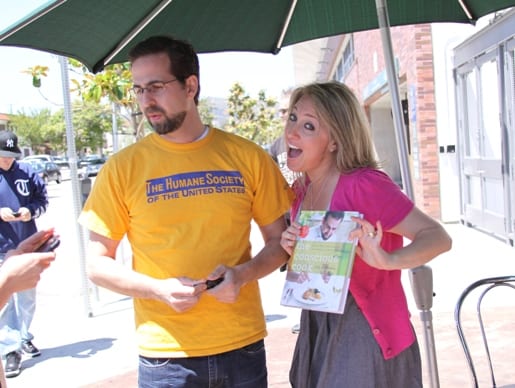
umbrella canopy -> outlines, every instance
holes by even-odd
[[[308,40],[349,32],[379,28],[376,0],[194,0],[57,0],[48,2],[23,20],[0,34],[0,45],[6,45],[38,49],[78,59],[94,72],[101,71],[107,64],[127,61],[127,51],[136,43],[151,35],[166,34],[188,40],[199,53],[226,51],[248,51],[277,53],[281,47]],[[485,14],[515,5],[515,0],[388,0],[388,12],[391,26],[432,22],[457,22],[472,23]]]

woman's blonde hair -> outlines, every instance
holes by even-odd
[[[347,173],[362,167],[379,168],[379,164],[376,159],[374,146],[372,141],[370,128],[366,117],[354,93],[345,85],[335,81],[330,82],[313,83],[295,89],[290,100],[290,113],[295,104],[305,95],[310,98],[321,121],[328,126],[331,140],[335,142],[337,146],[335,158],[338,171],[342,173]]]

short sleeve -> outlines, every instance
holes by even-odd
[[[338,185],[337,192],[334,201],[344,203],[339,203],[336,208],[359,211],[363,214],[365,219],[372,223],[380,220],[385,230],[391,229],[405,218],[413,208],[414,204],[401,189],[388,175],[381,171],[370,169],[362,169],[347,175],[343,176]]]

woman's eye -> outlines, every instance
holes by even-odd
[[[292,121],[296,121],[296,119],[297,119],[295,114],[291,113],[288,118],[288,120]]]
[[[314,126],[310,123],[305,123],[304,126],[304,128],[308,130],[313,131],[315,130]]]

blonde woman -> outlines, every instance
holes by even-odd
[[[401,282],[401,270],[419,266],[451,248],[451,239],[441,225],[418,209],[413,203],[387,175],[379,169],[367,121],[353,92],[345,85],[335,82],[311,84],[297,89],[292,94],[285,134],[288,151],[287,166],[302,175],[293,185],[296,197],[291,209],[291,220],[295,220],[300,210],[360,211],[365,217],[359,221],[360,229],[353,232],[354,237],[360,238],[351,278],[350,293],[343,315],[303,310],[301,316],[301,328],[294,353],[289,379],[293,387],[318,388],[333,387],[336,381],[341,387],[422,387],[421,364],[419,349]],[[291,255],[300,227],[297,222],[293,222],[282,235],[281,246]],[[403,237],[412,241],[403,247]]]

